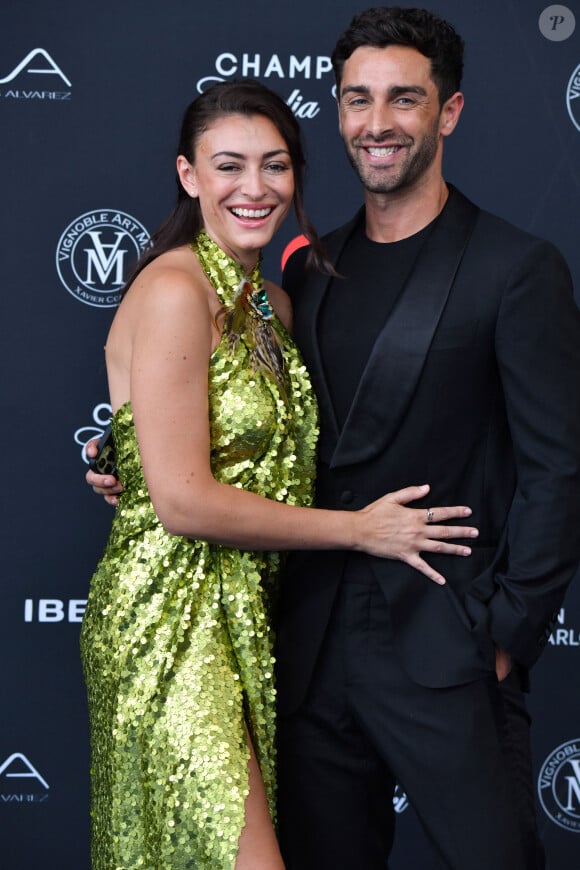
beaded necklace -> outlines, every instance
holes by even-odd
[[[242,265],[227,254],[202,229],[191,245],[206,276],[215,290],[224,307],[224,321],[223,330],[233,351],[242,337],[250,350],[250,364],[253,369],[264,372],[273,378],[282,389],[285,383],[285,368],[281,341],[272,323],[274,313],[268,299],[260,269],[261,255],[251,272],[247,275]]]

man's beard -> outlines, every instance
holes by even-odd
[[[437,152],[439,141],[439,124],[438,119],[431,130],[424,137],[419,148],[412,154],[408,154],[397,170],[376,168],[361,164],[357,159],[358,148],[350,148],[345,144],[345,149],[350,163],[357,174],[365,190],[371,193],[386,194],[411,186],[421,177],[432,164]],[[412,146],[414,140],[408,138],[403,141],[394,143],[390,139],[388,144],[398,144],[404,147]],[[375,147],[381,147],[382,143],[379,139]],[[365,139],[366,145],[370,143]]]

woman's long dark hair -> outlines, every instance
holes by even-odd
[[[200,137],[217,119],[231,115],[260,116],[268,118],[274,125],[286,143],[292,163],[295,189],[293,199],[294,208],[299,227],[310,243],[309,264],[331,274],[336,274],[326,256],[319,238],[305,211],[303,197],[303,177],[305,161],[300,128],[292,112],[282,98],[265,86],[254,80],[215,83],[189,105],[184,114],[178,146],[177,154],[182,155],[193,165],[195,161],[195,150]],[[172,212],[152,236],[151,244],[141,256],[122,293],[124,293],[143,269],[162,253],[191,242],[203,227],[203,223],[199,200],[188,195],[183,188],[177,175],[177,202]]]

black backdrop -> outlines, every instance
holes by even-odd
[[[82,445],[109,417],[102,349],[123,271],[173,202],[174,148],[181,110],[209,79],[254,75],[280,92],[302,120],[310,159],[307,194],[310,213],[321,232],[347,219],[360,202],[360,192],[339,143],[328,58],[336,37],[354,14],[370,4],[351,0],[271,0],[196,2],[181,0],[84,3],[3,0],[0,33],[0,152],[2,235],[2,342],[3,450],[2,582],[0,589],[0,866],[4,870],[83,870],[88,867],[88,756],[86,711],[78,651],[79,627],[89,580],[107,534],[112,512],[85,487]],[[567,257],[579,288],[580,0],[553,6],[533,0],[433,0],[429,8],[452,21],[467,41],[466,104],[460,126],[446,146],[446,176],[474,200],[531,231],[554,241]],[[580,703],[577,674],[580,640],[580,585],[571,590],[545,655],[534,671],[531,701],[539,813],[552,870],[576,870],[580,865]],[[399,830],[392,868],[438,869],[403,795],[398,795]],[[290,222],[266,259],[266,273],[277,279],[281,250],[297,232]]]

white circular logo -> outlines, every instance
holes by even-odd
[[[114,307],[120,302],[122,288],[130,270],[151,239],[144,225],[130,215],[116,210],[98,209],[81,215],[73,220],[62,234],[57,245],[56,264],[59,276],[67,291],[81,302],[94,307]]]
[[[540,771],[538,779],[538,792],[540,801],[544,810],[554,823],[567,830],[580,833],[580,739],[569,741],[558,746],[546,759]]]
[[[568,113],[573,124],[580,132],[580,63],[573,72],[568,83],[566,95],[566,102]]]
[[[551,41],[563,41],[569,38],[575,30],[575,17],[572,11],[567,7],[563,5],[555,4],[550,6],[543,10],[539,18],[538,25],[543,36]]]

